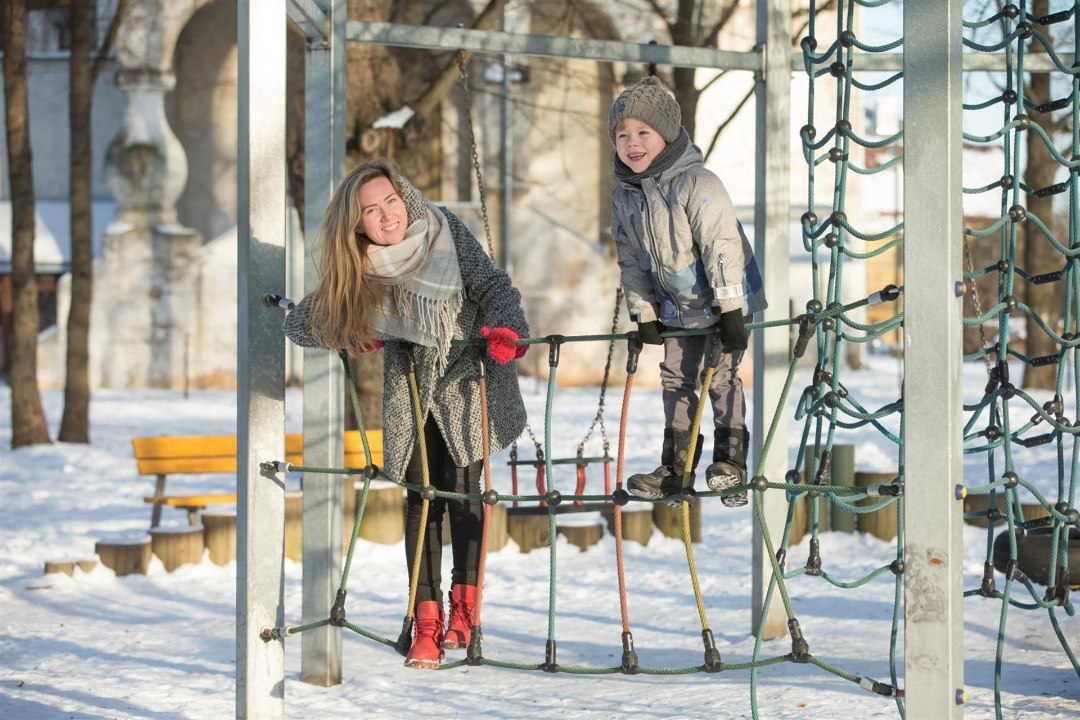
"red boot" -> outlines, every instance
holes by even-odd
[[[427,668],[437,668],[442,660],[443,654],[439,646],[439,641],[442,634],[444,614],[441,605],[436,601],[423,601],[416,604],[414,619],[414,640],[404,662],[406,667]]]
[[[450,613],[446,631],[443,636],[441,645],[444,649],[467,648],[470,641],[476,603],[477,590],[476,586],[460,584],[453,584],[450,595]]]

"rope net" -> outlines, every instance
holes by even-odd
[[[781,398],[753,469],[764,467],[774,439],[780,421],[802,426],[794,462],[785,478],[766,478],[756,469],[747,484],[719,492],[685,489],[678,495],[656,501],[630,497],[623,488],[623,462],[630,393],[641,345],[635,333],[524,338],[522,344],[547,344],[549,364],[542,444],[529,432],[548,481],[542,494],[500,494],[491,487],[489,456],[485,458],[485,490],[478,497],[401,484],[426,498],[481,499],[485,503],[538,503],[548,515],[549,591],[544,662],[508,662],[484,657],[478,607],[472,641],[463,660],[441,664],[440,669],[482,664],[511,669],[579,674],[683,674],[749,670],[752,713],[758,717],[757,693],[761,669],[782,663],[809,664],[893,701],[903,718],[904,700],[897,668],[904,575],[903,398],[871,408],[842,383],[848,344],[883,343],[903,324],[902,290],[893,284],[867,296],[859,280],[875,257],[903,253],[904,231],[898,206],[893,226],[874,231],[846,212],[849,178],[861,182],[903,166],[903,131],[882,138],[860,130],[852,111],[898,94],[902,72],[871,81],[855,78],[860,56],[902,48],[902,36],[874,46],[858,40],[856,19],[869,28],[890,0],[836,0],[826,17],[811,0],[806,34],[801,43],[807,90],[807,121],[799,133],[807,175],[806,211],[800,218],[802,245],[810,272],[811,295],[803,314],[780,321],[750,323],[748,329],[795,331],[793,351]],[[1069,549],[1080,543],[1077,504],[1080,424],[1068,420],[1080,416],[1080,364],[1073,349],[1079,344],[1080,286],[1075,259],[1080,253],[1080,212],[1076,171],[1080,169],[1080,87],[1074,70],[1054,50],[1050,29],[1069,26],[1069,42],[1079,48],[1075,6],[1036,18],[1026,1],[991,14],[965,21],[965,45],[973,52],[1003,53],[1005,91],[965,102],[965,111],[1001,106],[1002,126],[986,138],[964,133],[969,143],[1001,148],[1002,178],[963,192],[1000,195],[1000,214],[983,228],[964,228],[966,279],[974,314],[962,322],[981,333],[981,346],[964,360],[986,362],[988,382],[969,406],[964,439],[969,478],[973,460],[985,464],[986,482],[956,487],[956,499],[971,507],[964,518],[986,522],[986,558],[981,585],[963,593],[1001,604],[995,671],[995,710],[1001,718],[1002,659],[1009,611],[1042,611],[1078,675],[1080,668],[1058,614],[1075,615],[1069,592],[1080,570],[1069,567]],[[701,665],[667,668],[641,666],[634,647],[622,550],[621,511],[628,503],[675,503],[680,508],[687,567],[700,619],[703,656]],[[575,667],[557,662],[555,517],[560,505],[574,502],[606,503],[614,514],[622,632],[621,664],[609,667]],[[627,378],[620,421],[615,492],[596,495],[560,492],[552,463],[551,428],[561,347],[568,342],[627,342]],[[772,570],[750,659],[724,662],[715,646],[698,582],[690,531],[690,504],[751,490]],[[813,654],[791,603],[793,585],[821,581],[846,590],[877,581],[891,597],[888,680],[882,682],[838,668]],[[857,519],[883,512],[895,515],[896,536],[889,555],[862,577],[842,578],[832,575],[820,553],[820,533],[845,513]],[[285,637],[330,623],[406,653],[410,640],[415,569],[403,628],[396,642],[346,620],[346,585],[372,479],[386,476],[373,463],[365,440],[366,468],[329,468],[267,463],[272,470],[362,475],[364,481],[340,587],[330,618],[304,625],[266,630],[267,637]],[[833,462],[847,432],[872,426],[896,449],[895,478],[864,487],[833,483]],[[1051,56],[1063,94],[1060,100],[1037,106],[1025,94],[1024,58],[1035,49]],[[1022,141],[1036,133],[1068,179],[1035,189],[1022,180]],[[1010,357],[1014,366],[1057,366],[1055,398],[1042,404],[1010,379]],[[1059,283],[1060,321],[1052,327],[1017,296],[1017,278],[1028,284]],[[1056,451],[1058,473],[1054,495],[1049,498],[1024,472],[1024,451],[1048,444]],[[765,619],[779,596],[792,644],[789,653],[764,657]],[[1054,353],[1031,359],[1018,350],[1016,327],[1020,314],[1055,343]],[[1068,231],[1056,236],[1046,219],[1025,208],[1026,198],[1054,196],[1068,209]],[[1045,535],[1043,592],[1019,563],[1022,542],[1036,533]],[[1024,230],[1028,240],[1050,243],[1059,269],[1025,269],[1017,249]],[[784,492],[789,506],[782,534],[771,538],[762,508],[762,492]],[[793,526],[804,514],[809,540],[806,562],[788,562]],[[987,243],[998,239],[998,260],[978,268],[970,243]],[[811,383],[798,391],[793,419],[784,410],[799,368],[810,370]],[[1054,146],[1062,131],[1042,129],[1063,116],[1069,117],[1069,159]],[[358,428],[364,427],[351,377],[344,363]],[[993,297],[979,295],[980,278],[994,281]],[[482,389],[482,341],[475,340],[479,381]],[[601,410],[586,436],[598,425],[608,457]],[[709,394],[701,393],[693,437]],[[703,334],[709,330],[674,330],[668,336]],[[998,546],[1000,584],[995,576],[994,547]],[[876,309],[879,319],[867,321],[867,308]],[[829,192],[824,202],[818,199],[820,184]],[[985,95],[986,83],[967,89]],[[415,398],[417,426],[424,424]],[[973,500],[982,497],[987,502],[975,510]],[[994,542],[1001,527],[1007,542]],[[1067,414],[1066,386],[1073,388]],[[968,3],[984,11],[991,3]]]

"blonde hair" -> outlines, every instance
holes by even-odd
[[[372,282],[367,277],[371,268],[368,251],[372,243],[362,231],[359,191],[364,184],[380,177],[386,177],[400,196],[402,189],[398,181],[399,171],[388,159],[378,159],[358,165],[338,186],[322,218],[313,250],[319,253],[320,278],[314,292],[311,321],[314,337],[326,346],[343,348],[355,356],[375,340],[374,315],[381,306],[386,287]]]

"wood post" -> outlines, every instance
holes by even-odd
[[[284,556],[296,562],[302,562],[302,503],[303,499],[302,491],[286,491],[285,495],[284,514]]]
[[[653,522],[663,535],[677,539],[683,539],[682,522],[682,511],[680,507],[673,507],[665,503],[657,503],[653,505],[652,516]],[[701,516],[701,501],[690,504],[690,526],[691,542],[700,542],[702,537]]]
[[[855,469],[854,446],[850,444],[833,443],[830,464],[829,485],[850,487],[855,485]],[[857,525],[857,516],[839,508],[835,504],[829,503],[829,527],[832,531],[855,532]]]
[[[584,518],[568,522],[566,520],[571,516],[565,516],[564,521],[557,524],[556,533],[566,538],[570,544],[577,546],[583,552],[599,542],[604,532],[604,525],[597,520],[588,519],[586,522]]]
[[[487,552],[496,552],[502,549],[508,543],[507,516],[506,506],[501,503],[496,503],[495,505],[485,506],[485,512],[490,513],[487,548]]]
[[[653,524],[652,509],[643,507],[631,508],[624,506],[621,511],[621,520],[623,539],[633,541],[646,547],[653,531]],[[602,514],[606,521],[608,531],[615,536],[614,507],[603,509]]]
[[[100,558],[103,565],[113,570],[118,577],[129,574],[147,574],[149,564],[152,552],[151,547],[151,539],[148,535],[137,539],[132,539],[109,541],[102,540],[95,544],[95,551]]]
[[[76,565],[82,572],[92,572],[96,567],[98,562],[97,559],[92,558],[88,558],[74,561]]]
[[[860,532],[872,534],[882,540],[891,541],[897,537],[897,509],[895,504],[891,504],[872,513],[858,515],[858,528]],[[895,480],[898,475],[895,471],[885,473],[877,472],[857,472],[855,478],[856,486],[863,488],[876,484],[886,484]],[[858,501],[858,505],[863,506],[877,503],[881,498],[871,497]]]
[[[548,545],[550,537],[548,516],[544,514],[507,514],[507,534],[515,541],[521,553],[527,553],[536,548]]]
[[[237,544],[236,540],[237,518],[235,510],[214,512],[206,511],[202,514],[202,523],[204,530],[204,540],[211,562],[220,566],[235,560]]]
[[[809,502],[806,495],[802,495],[794,500],[795,509],[792,518],[788,541],[788,545],[791,546],[798,544],[809,530]]]
[[[44,564],[44,574],[58,573],[62,573],[73,577],[74,572],[75,562],[73,561],[46,561]]]
[[[373,481],[369,489],[363,517],[360,526],[359,537],[380,544],[392,545],[402,540],[405,534],[405,525],[406,491],[397,485],[386,482]],[[359,491],[355,502],[359,503]]]
[[[201,561],[204,548],[204,535],[202,525],[177,527],[162,527],[152,528],[150,532],[152,551],[163,563],[167,572],[171,572],[184,564],[196,564]]]

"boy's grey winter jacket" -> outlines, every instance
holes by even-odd
[[[691,144],[668,171],[642,179],[641,187],[621,182],[612,195],[612,235],[616,246],[624,293],[631,318],[637,322],[659,320],[669,327],[694,329],[713,326],[718,320],[711,307],[715,301],[723,312],[740,308],[749,315],[767,307],[760,272],[750,246],[735,215],[735,208],[720,178],[704,167],[702,153]]]
[[[392,480],[402,482],[417,439],[417,425],[408,380],[410,351],[414,359],[421,406],[437,422],[455,466],[463,467],[483,457],[481,412],[478,382],[480,361],[485,363],[491,454],[505,448],[520,436],[526,423],[526,413],[519,389],[516,362],[498,365],[487,356],[486,346],[450,346],[445,374],[437,377],[437,349],[387,338],[384,348],[383,442],[385,471]],[[481,326],[510,328],[527,338],[528,328],[520,303],[520,295],[505,272],[493,265],[473,235],[458,218],[444,208],[440,208],[448,220],[457,251],[465,293],[465,298],[454,328],[454,339],[479,338]],[[312,295],[307,295],[287,317],[284,326],[285,334],[294,342],[306,348],[318,345],[312,334],[310,319]]]

